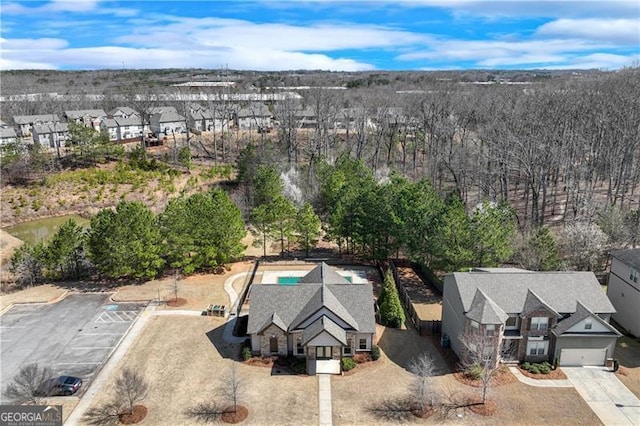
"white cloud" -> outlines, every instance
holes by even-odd
[[[112,15],[122,17],[127,17],[136,15],[138,11],[132,8],[106,6],[102,0],[53,0],[49,2],[38,6],[28,6],[15,2],[9,2],[2,5],[2,13],[6,15],[44,15],[52,13],[92,13],[102,15]]]
[[[626,19],[559,19],[545,24],[538,28],[535,35],[542,36],[555,36],[612,42],[636,46],[640,45],[640,20]]]
[[[169,19],[174,22],[160,27],[148,26],[134,30],[132,34],[118,38],[116,42],[146,46],[161,47],[188,43],[204,46],[224,46],[229,48],[246,49],[262,48],[289,51],[332,51],[346,49],[381,48],[392,48],[426,42],[430,40],[427,36],[378,26],[347,24],[319,24],[307,26],[301,26],[277,23],[268,23],[260,24],[242,20],[232,19],[206,18],[199,19],[191,18],[173,18]]]
[[[628,56],[605,53],[596,53],[588,55],[580,56],[570,59],[562,64],[549,66],[545,66],[546,69],[598,69],[609,70],[618,69],[627,66],[631,66],[635,63],[640,60],[640,54],[632,55]]]
[[[225,64],[234,69],[272,70],[293,69],[312,69],[357,71],[374,69],[372,65],[345,58],[335,59],[323,54],[308,54],[297,52],[287,52],[273,49],[215,50],[179,50],[155,48],[135,48],[111,46],[102,47],[55,49],[34,51],[33,56],[38,58],[38,62],[22,63],[19,58],[24,55],[21,50],[3,50],[3,59],[7,59],[0,65],[3,69],[28,68],[59,68],[63,66],[78,69],[122,68],[123,64],[127,68],[183,68],[188,67],[217,68]]]

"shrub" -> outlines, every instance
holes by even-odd
[[[538,368],[541,374],[549,374],[551,370],[551,369],[550,365],[539,364]]]
[[[482,378],[483,370],[482,366],[476,363],[469,367],[465,372],[465,376],[471,380],[478,380]]]
[[[528,371],[531,366],[532,365],[528,362],[524,362],[521,366],[521,368]]]
[[[348,371],[356,367],[356,362],[351,358],[346,357],[341,359],[342,370],[344,371]]]
[[[371,356],[374,361],[379,359],[381,355],[381,353],[380,348],[376,345],[372,345],[371,350]]]
[[[533,374],[540,374],[540,371],[538,365],[534,364],[532,365],[531,365],[528,371]]]
[[[249,347],[245,346],[242,350],[242,358],[246,361],[252,358],[252,355],[251,350]]]
[[[292,362],[291,367],[295,374],[305,374],[306,372],[306,359],[304,358],[297,358]]]

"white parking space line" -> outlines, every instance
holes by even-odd
[[[138,313],[134,311],[103,311],[100,315],[94,322],[101,323],[120,323],[131,322],[137,317]]]

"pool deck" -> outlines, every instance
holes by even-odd
[[[261,284],[296,285],[292,282],[280,282],[280,278],[300,278],[306,275],[310,269],[308,270],[292,270],[270,271],[264,271],[261,280]],[[365,272],[360,270],[346,269],[339,269],[335,272],[348,279],[350,278],[351,282],[355,284],[362,283],[369,283]]]

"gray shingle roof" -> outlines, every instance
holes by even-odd
[[[534,292],[529,288],[527,294],[525,301],[524,306],[520,314],[521,317],[525,317],[525,316],[541,307],[549,311],[554,314],[558,318],[563,317],[551,307]]]
[[[87,116],[94,118],[101,117],[105,117],[108,115],[101,109],[88,109],[86,110],[69,110],[64,112],[65,116],[69,119],[77,119],[82,117]]]
[[[54,123],[52,124],[38,124],[34,125],[33,130],[34,134],[44,134],[58,132],[68,132],[68,123]]]
[[[640,270],[640,248],[636,248],[638,249],[620,250],[611,252],[610,255],[615,258],[619,260],[625,264],[637,270]]]
[[[118,127],[118,124],[115,119],[104,119],[102,122],[103,125],[108,128],[113,128]]]
[[[115,118],[115,120],[119,126],[138,126],[142,125],[141,118],[138,116],[134,115],[126,118],[118,117]]]
[[[294,285],[261,284],[252,286],[250,293],[250,308],[248,326],[248,333],[253,334],[261,331],[272,318],[275,312],[287,330],[292,330],[318,311],[324,308],[332,312],[355,330],[365,333],[375,333],[375,323],[372,286],[368,284],[351,284],[344,279],[344,283],[338,283],[324,284],[319,282]]]
[[[12,128],[0,128],[0,138],[16,138],[17,136],[15,130]]]
[[[181,122],[185,120],[186,119],[182,116],[174,112],[170,111],[166,112],[164,112],[160,113],[159,121],[160,123],[175,122]]]
[[[604,326],[612,333],[621,336],[621,333],[617,331],[614,327],[592,312],[578,301],[575,313],[569,317],[560,322],[552,329],[552,333],[559,337],[569,329],[584,319],[591,317]]]
[[[152,107],[148,110],[150,115],[157,114],[165,112],[172,112],[177,114],[177,110],[175,107],[171,106],[160,106],[158,107]]]
[[[302,344],[306,345],[309,341],[313,339],[324,331],[326,332],[344,345],[347,345],[346,332],[340,326],[330,319],[325,316],[322,316],[303,330],[302,340]]]
[[[33,123],[40,122],[58,122],[59,120],[57,114],[47,114],[45,115],[34,115],[14,116],[13,118],[14,122],[18,125]]]
[[[117,107],[110,111],[109,110],[109,115],[112,116],[119,111],[128,116],[135,115],[139,115],[138,112],[129,107]]]
[[[484,294],[481,289],[477,289],[472,304],[472,308],[467,312],[466,316],[470,319],[482,324],[502,324],[507,320],[508,316],[504,311]]]
[[[592,272],[555,272],[503,273],[468,272],[464,273],[453,273],[454,283],[459,291],[465,312],[471,311],[472,303],[477,289],[481,289],[486,296],[492,300],[506,313],[519,313],[523,311],[528,293],[530,289],[553,310],[562,314],[575,312],[578,300],[594,313],[614,313],[615,309],[605,294],[595,276]]]
[[[303,277],[299,280],[298,284],[311,283],[338,284],[349,284],[349,282],[332,268],[325,263],[323,262],[316,267]]]

